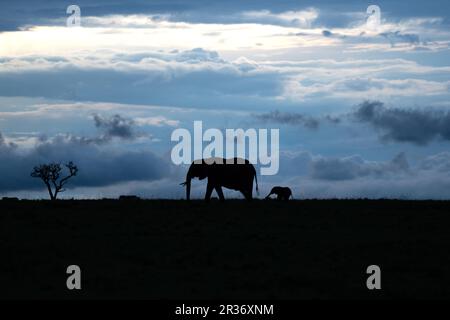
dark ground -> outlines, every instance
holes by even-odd
[[[53,203],[46,201],[0,201],[0,298],[96,298],[205,299],[222,298],[226,299],[381,298],[450,298],[450,202],[426,201],[379,201],[359,200],[298,201],[283,203],[275,201],[228,201],[223,204],[216,202],[208,204],[198,201],[105,201],[60,201]],[[73,263],[82,268],[82,291],[66,290],[66,267]],[[369,291],[366,287],[366,267],[372,264],[381,266],[382,291]]]

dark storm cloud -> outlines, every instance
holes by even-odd
[[[108,139],[116,137],[129,140],[136,138],[136,132],[134,131],[134,127],[135,123],[134,120],[125,118],[117,114],[112,116],[113,117],[107,118],[103,117],[95,113],[93,117],[94,118],[95,126],[105,132],[104,138]]]
[[[383,102],[377,101],[363,101],[353,112],[339,115],[324,115],[320,117],[313,117],[297,113],[274,111],[267,113],[253,115],[257,120],[265,123],[268,122],[294,126],[301,126],[310,129],[317,129],[324,121],[334,124],[338,124],[343,121],[354,120],[358,122],[369,124],[380,133],[380,139],[383,141],[407,142],[419,145],[425,145],[434,140],[440,139],[446,141],[450,141],[450,111],[432,109],[428,110],[424,109],[386,108]]]
[[[149,181],[161,179],[169,174],[170,169],[167,162],[148,150],[131,151],[114,148],[104,145],[100,146],[92,143],[86,143],[86,139],[78,139],[68,136],[58,136],[53,139],[38,143],[29,150],[20,150],[7,144],[3,141],[0,145],[0,191],[4,192],[16,190],[34,190],[42,188],[42,183],[36,179],[30,178],[30,173],[33,167],[38,164],[52,162],[65,163],[72,160],[79,168],[79,174],[70,182],[70,186],[78,187],[89,186],[107,186],[122,182],[135,181]]]
[[[123,140],[134,140],[140,137],[151,137],[150,135],[137,132],[136,128],[136,124],[134,120],[129,118],[125,118],[118,114],[108,117],[102,116],[98,114],[93,114],[94,123],[97,129],[99,129],[99,135],[93,137],[79,136],[69,134],[61,135],[66,140],[76,144],[92,144],[101,145],[109,143],[115,138]],[[45,138],[41,138],[41,142],[49,141]]]
[[[252,115],[259,121],[266,123],[268,122],[294,126],[302,126],[309,129],[316,129],[320,126],[321,122],[325,121],[336,124],[340,122],[341,118],[337,116],[330,115],[326,115],[322,117],[318,118],[298,113],[288,112],[281,112],[277,110],[268,113],[258,114]]]
[[[448,141],[450,140],[450,112],[439,110],[411,109],[386,108],[382,102],[378,101],[366,101],[359,105],[353,116],[357,121],[369,124],[380,131],[382,140],[389,140],[401,142],[410,142],[420,145],[424,145],[435,139],[439,138]]]
[[[271,112],[262,114],[258,114],[254,115],[256,119],[262,122],[269,122],[281,124],[292,125],[296,125],[303,126],[310,129],[317,129],[319,126],[319,121],[311,117],[296,113],[283,112],[277,111],[273,111]]]

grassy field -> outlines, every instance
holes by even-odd
[[[234,299],[295,299],[318,298],[328,299],[363,298],[450,298],[450,202],[426,201],[343,200],[278,202],[274,201],[235,201],[204,203],[200,201],[130,201],[101,200],[95,201],[0,201],[0,298],[90,298],[211,299],[217,298]],[[82,291],[70,291],[66,289],[66,267],[73,264],[80,265],[82,272]],[[366,267],[373,264],[380,265],[382,290],[370,291],[366,288]]]

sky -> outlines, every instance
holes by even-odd
[[[262,198],[275,185],[290,186],[296,199],[324,198],[450,199],[450,18],[450,2],[441,0],[421,1],[311,1],[239,0],[217,1],[205,0],[115,1],[29,1],[0,2],[0,196],[16,196],[20,198],[47,198],[43,183],[30,177],[31,169],[39,163],[75,161],[80,173],[70,181],[62,198],[99,198],[130,194],[148,198],[184,198],[184,189],[178,184],[184,181],[187,167],[172,164],[170,153],[175,144],[170,138],[176,128],[192,130],[194,121],[201,120],[204,128],[280,129],[280,166],[277,175],[258,177]],[[81,8],[80,27],[67,26],[67,6],[77,4]],[[193,181],[193,197],[202,198],[206,187],[204,181]],[[366,13],[369,5],[377,5],[379,13]],[[238,192],[228,190],[225,197],[241,197]]]

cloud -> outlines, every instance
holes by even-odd
[[[283,151],[280,156],[280,176],[284,177],[293,176],[291,177],[300,176],[313,180],[328,181],[331,183],[348,180],[363,179],[386,179],[394,176],[401,177],[412,176],[422,165],[410,164],[405,153],[401,151],[391,159],[386,161],[378,161],[368,160],[359,155],[353,155],[340,157],[319,155],[307,151],[291,152]],[[430,170],[436,170],[437,166],[434,162]]]
[[[9,152],[13,151],[17,148],[17,144],[13,142],[7,142],[2,133],[0,131],[0,151],[1,153],[5,152]]]
[[[448,199],[450,195],[450,152],[443,152],[425,157],[410,162],[404,152],[400,152],[390,160],[368,160],[358,155],[346,156],[341,157],[317,155],[307,151],[300,151],[296,152],[280,152],[280,171],[278,175],[260,180],[260,188],[262,193],[268,192],[273,185],[285,185],[291,187],[296,198],[380,198],[403,199]]]
[[[95,126],[101,131],[97,136],[89,137],[70,134],[58,134],[50,138],[42,135],[32,140],[33,144],[27,147],[19,147],[16,143],[8,142],[0,132],[0,186],[0,192],[5,192],[17,190],[36,190],[43,187],[40,182],[30,178],[30,171],[35,165],[52,162],[64,163],[72,161],[79,167],[80,171],[69,187],[102,187],[134,181],[152,181],[166,178],[170,175],[171,169],[170,163],[146,149],[132,149],[124,148],[119,144],[111,144],[114,138],[130,142],[144,135],[135,131],[137,123],[134,119],[125,118],[118,114],[107,117],[94,113],[93,118]]]
[[[382,140],[387,141],[408,142],[420,145],[424,145],[435,139],[450,140],[450,112],[446,111],[438,110],[386,108],[382,102],[378,101],[365,101],[358,106],[353,115],[356,120],[360,122],[369,124],[380,131]]]
[[[225,61],[220,58],[218,53],[214,51],[206,50],[202,48],[195,48],[191,50],[180,51],[182,52],[175,51],[171,51],[175,54],[175,60],[179,62],[187,62],[191,63],[200,62],[213,62],[222,63]]]
[[[315,179],[332,180],[350,180],[362,177],[370,176],[375,177],[380,177],[395,174],[409,172],[409,164],[404,153],[399,153],[395,158],[388,162],[374,162],[366,161],[360,157],[356,156],[341,158],[324,158],[322,157],[314,159],[311,164],[311,169],[310,176]]]
[[[0,111],[0,120],[7,120],[8,123],[14,123],[15,121],[32,120],[42,123],[46,119],[51,119],[56,120],[54,125],[61,124],[64,126],[60,130],[69,123],[73,123],[77,118],[84,123],[86,118],[93,119],[94,115],[103,114],[99,117],[107,119],[126,110],[127,116],[133,119],[124,119],[134,122],[135,126],[169,126],[171,127],[179,125],[179,121],[171,117],[175,114],[178,115],[191,112],[189,108],[180,108],[165,106],[130,104],[102,103],[86,102],[57,102],[45,100],[45,101],[36,100],[32,98],[30,102],[7,111]],[[9,100],[9,98],[0,98],[0,108],[4,110],[9,102],[4,102],[4,99]],[[131,128],[138,135],[137,128]],[[15,101],[22,99],[20,98],[10,98]],[[215,111],[211,109],[211,114]]]
[[[133,128],[135,124],[134,120],[124,118],[118,114],[112,116],[108,118],[105,118],[97,114],[93,114],[93,118],[95,122],[95,126],[100,129],[104,132],[103,138],[107,140],[117,137],[122,139],[133,140],[137,135]]]
[[[269,113],[259,114],[255,114],[254,117],[258,120],[262,122],[269,122],[282,124],[293,125],[298,125],[303,126],[309,129],[317,129],[319,126],[319,120],[314,118],[297,113],[293,113],[276,111],[273,111]]]
[[[97,16],[85,15],[82,18],[82,26],[91,28],[95,27],[116,28],[156,28],[164,26],[169,27],[187,28],[190,26],[198,24],[220,24],[224,25],[235,24],[266,24],[278,26],[309,28],[319,16],[318,9],[309,7],[303,10],[292,10],[284,11],[264,9],[254,10],[244,10],[238,9],[230,14],[225,14],[223,12],[208,12],[208,17],[202,16],[201,9],[194,12],[187,12],[182,14],[179,12],[173,12],[160,13],[136,11],[133,13],[105,13]],[[65,23],[66,17],[59,17],[55,19],[43,19],[39,21],[40,25],[60,25]]]
[[[326,37],[331,37],[335,35],[331,32],[332,31],[327,30],[323,30],[322,33],[322,35]]]
[[[307,8],[309,9],[298,11],[287,11],[278,13],[274,13],[269,10],[247,11],[240,14],[244,22],[254,22],[262,24],[272,24],[286,26],[294,26],[304,28],[310,28],[313,22],[318,18],[319,14],[318,10],[314,8]]]
[[[42,96],[52,99],[61,99],[83,101],[163,105],[170,106],[211,108],[212,107],[254,105],[255,102],[276,98],[281,92],[280,75],[263,68],[251,70],[240,62],[234,63],[224,61],[218,57],[217,53],[198,49],[185,51],[160,53],[106,55],[100,63],[98,55],[81,57],[66,62],[32,58],[19,61],[6,60],[0,68],[0,95],[9,96]]]
[[[134,120],[137,125],[144,126],[148,125],[151,126],[155,126],[159,127],[164,126],[176,127],[181,123],[177,120],[173,120],[165,118],[167,117],[161,116],[156,116],[154,117],[139,117],[134,119]]]
[[[262,107],[266,110],[295,105],[300,101],[328,98],[344,99],[351,104],[369,96],[401,98],[413,100],[418,96],[447,96],[450,83],[446,81],[450,73],[450,68],[443,66],[428,66],[402,59],[391,59],[371,60],[361,59],[349,61],[328,59],[293,61],[254,60],[244,57],[226,60],[216,52],[198,48],[184,51],[155,51],[131,53],[104,52],[79,54],[75,57],[30,56],[0,59],[0,96],[28,96],[80,101],[137,104],[149,104],[167,106],[209,108],[232,108],[237,109]]]
[[[225,2],[215,1],[193,0],[180,2],[179,0],[151,1],[136,0],[130,3],[122,3],[116,0],[77,0],[77,4],[82,8],[82,15],[87,16],[134,15],[141,14],[157,16],[169,16],[172,21],[211,23],[219,21],[225,23],[234,22],[236,18],[244,11],[256,12],[265,10],[273,15],[279,15],[288,12],[295,12],[310,11],[308,7],[312,4],[320,10],[321,23],[335,25],[337,21],[344,19],[344,23],[337,24],[344,26],[357,19],[363,19],[365,15],[365,6],[356,6],[356,11],[354,1],[342,1],[338,3],[333,2],[331,7],[329,0],[317,0],[304,2],[290,1],[252,1],[230,0]],[[3,4],[3,9],[0,15],[0,21],[5,24],[14,22],[15,25],[31,24],[63,16],[65,18],[65,10],[68,3],[51,0],[42,0],[30,7],[29,1],[19,0]],[[390,18],[395,17],[405,19],[412,16],[439,15],[448,12],[449,5],[445,2],[437,1],[419,2],[414,0],[413,5],[406,6],[402,3],[381,1],[382,17],[388,16],[386,11],[388,7]]]
[[[426,170],[428,171],[432,170],[443,173],[449,173],[450,171],[450,152],[445,151],[447,152],[442,152],[438,154],[428,156],[420,163],[419,168],[422,170]]]
[[[0,133],[0,146],[3,146],[5,142],[4,138],[1,132]]]
[[[317,54],[323,55],[323,47],[339,50],[360,52],[367,51],[413,51],[417,49],[442,50],[448,49],[450,34],[443,18],[433,17],[419,19],[413,18],[399,20],[394,17],[391,21],[381,24],[378,32],[371,32],[363,19],[353,12],[325,13],[321,18],[322,10],[315,8],[284,10],[270,8],[251,10],[246,5],[239,10],[230,13],[208,11],[208,17],[200,17],[202,10],[194,11],[184,14],[177,12],[160,13],[130,12],[119,14],[102,13],[97,16],[82,14],[82,28],[69,30],[65,25],[66,16],[60,15],[52,21],[37,19],[21,31],[0,33],[0,42],[5,43],[0,49],[0,56],[21,56],[29,54],[49,55],[54,54],[76,54],[84,50],[95,51],[99,48],[106,50],[148,51],[156,48],[169,50],[174,49],[185,50],[195,47],[201,47],[211,51],[231,51],[244,53],[253,50],[265,53],[272,50],[310,48]],[[52,46],[48,46],[42,39],[53,39]],[[339,20],[346,20],[347,24],[340,26]],[[423,38],[427,41],[415,41]]]
[[[67,187],[102,187],[132,181],[153,181],[170,176],[170,163],[148,150],[121,150],[120,148],[90,143],[86,143],[86,139],[65,135],[57,135],[56,137],[39,142],[29,149],[14,148],[5,144],[0,144],[0,192],[7,192],[17,190],[38,190],[43,188],[41,182],[31,178],[30,174],[32,167],[40,163],[57,162],[65,163],[72,160],[80,169],[79,174],[70,183]]]
[[[326,114],[322,116],[316,117],[311,116],[299,113],[291,112],[283,112],[276,110],[267,113],[253,114],[252,115],[256,120],[265,123],[276,123],[285,125],[296,126],[302,126],[309,129],[318,129],[321,123],[326,122],[334,124],[340,123],[344,118],[340,115],[336,115]]]
[[[389,79],[382,77],[361,77],[342,74],[341,78],[334,78],[327,82],[323,82],[307,79],[303,76],[293,76],[284,80],[283,92],[282,96],[290,99],[303,101],[308,99],[309,100],[315,97],[330,97],[350,99],[363,99],[368,95],[372,96],[391,97],[400,97],[404,99],[414,96],[431,96],[448,95],[449,82],[419,79],[415,78],[397,79]],[[367,68],[361,67],[357,73]],[[348,70],[341,70],[345,73]]]
[[[93,137],[83,136],[79,136],[71,134],[59,134],[58,137],[62,137],[66,140],[82,144],[95,144],[100,145],[110,143],[114,139],[132,141],[144,137],[151,137],[151,135],[137,131],[136,126],[144,124],[140,118],[139,123],[133,119],[129,118],[125,118],[118,114],[115,114],[107,117],[94,113],[92,116],[95,126],[99,130],[99,134]],[[164,121],[161,118],[159,125],[162,125]],[[151,124],[147,120],[145,124]],[[42,139],[40,140],[44,141],[47,139]]]
[[[65,195],[70,197],[73,195],[86,197],[111,196],[126,193],[130,193],[153,197],[183,197],[183,190],[174,185],[174,181],[182,180],[185,172],[183,168],[173,168],[170,164],[170,159],[157,156],[150,151],[141,149],[132,151],[111,148],[107,145],[86,144],[63,135],[59,135],[51,139],[43,140],[28,150],[11,147],[4,143],[0,145],[1,150],[0,155],[0,193],[25,197],[32,195],[37,191],[45,192],[39,180],[29,177],[30,169],[36,164],[54,161],[66,162],[72,159],[80,169],[79,175],[69,183],[70,190]],[[259,178],[260,187],[263,193],[275,184],[291,186],[297,198],[363,197],[374,198],[381,197],[415,199],[430,198],[437,199],[450,197],[450,152],[444,152],[424,157],[411,165],[404,153],[400,152],[389,161],[371,161],[357,155],[341,157],[335,157],[316,155],[305,151],[291,154],[285,152],[281,154],[280,173],[276,176]],[[194,186],[196,196],[200,198],[204,195],[205,184],[197,181]],[[239,196],[229,190],[228,197]],[[44,192],[37,196],[45,196]]]
[[[415,34],[410,34],[406,33],[404,34],[399,31],[394,31],[396,32],[390,31],[392,32],[388,32],[380,33],[380,36],[387,38],[390,42],[392,47],[393,46],[398,42],[404,42],[412,44],[419,44],[420,40],[419,35]]]

